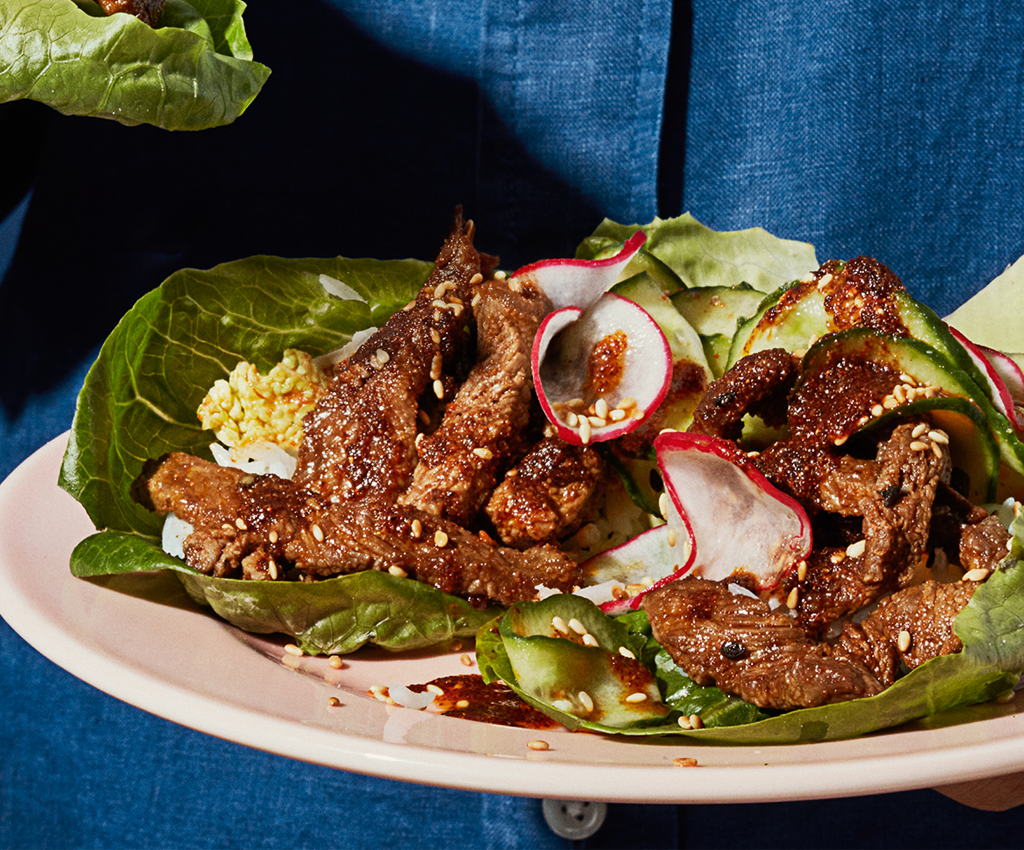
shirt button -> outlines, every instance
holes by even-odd
[[[544,799],[543,804],[543,814],[548,825],[554,833],[560,837],[571,840],[579,840],[587,838],[596,833],[605,820],[607,813],[607,805],[602,802],[570,801]]]

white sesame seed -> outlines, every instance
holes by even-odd
[[[910,450],[915,451],[923,451],[929,448],[929,444],[917,440],[910,442],[909,446]]]
[[[472,450],[474,455],[484,460],[489,460],[493,458],[493,454],[491,450],[485,447],[477,447]]]
[[[311,532],[313,536],[317,542],[323,542],[324,538],[324,534],[320,526],[314,523],[311,527]]]
[[[447,545],[449,538],[447,534],[442,530],[438,529],[434,535],[434,542],[437,547],[442,548]]]
[[[680,716],[677,721],[679,726],[684,729],[692,729],[691,725],[690,720],[688,716]]]
[[[426,684],[426,690],[431,693],[437,696],[443,696],[444,692],[443,688],[433,683]]]
[[[568,634],[569,628],[560,616],[556,616],[552,618],[551,624],[557,631],[563,634]]]
[[[302,656],[304,654],[302,649],[297,646],[297,645],[289,643],[284,646],[285,652],[291,655],[298,657]]]
[[[587,692],[581,691],[578,695],[578,699],[587,713],[591,713],[594,709],[595,706],[593,700]]]
[[[670,547],[674,547],[677,542],[677,534],[674,528],[669,528],[666,534],[667,542]]]
[[[382,364],[386,364],[390,360],[390,356],[388,352],[382,348],[378,348],[375,353],[378,361]]]
[[[436,378],[433,382],[433,389],[435,396],[439,399],[443,399],[444,395],[444,389],[443,385],[441,381]]]
[[[579,635],[583,635],[587,633],[586,627],[576,618],[571,618],[568,624],[569,628]]]
[[[607,401],[603,398],[599,398],[595,404],[595,414],[603,420],[607,420],[609,413],[609,407]]]
[[[579,431],[581,442],[585,445],[589,443],[591,438],[591,424],[588,418],[582,418],[579,423]]]
[[[417,538],[421,535],[422,531],[422,522],[418,519],[413,519],[411,525],[411,530],[414,537]]]
[[[968,581],[975,582],[984,580],[989,575],[989,571],[987,569],[979,568],[974,568],[965,573],[962,578],[963,581]]]
[[[339,656],[335,655],[331,655],[328,659],[328,664],[331,668],[336,669],[340,669],[344,666],[344,662]]]
[[[786,604],[790,609],[794,609],[797,607],[799,599],[799,587],[795,587],[788,593]]]
[[[901,653],[905,653],[910,647],[912,638],[910,632],[906,630],[901,630],[898,636],[897,645],[898,649]]]
[[[473,662],[470,656],[464,653],[460,657],[460,663],[464,666],[468,667],[472,666]]]
[[[862,539],[849,545],[846,550],[846,554],[850,557],[858,557],[864,553],[866,549],[866,540]]]
[[[274,560],[270,559],[268,562],[268,570],[272,580],[277,580],[279,576],[277,566]]]
[[[585,645],[595,647],[600,646],[598,641],[591,633],[587,633],[582,636],[582,641]]]
[[[434,328],[430,328],[430,334],[432,341],[436,344],[440,344],[441,340],[439,332]]]
[[[921,437],[928,429],[928,424],[923,422],[917,424],[913,429],[910,436],[914,439]]]
[[[404,569],[396,565],[393,565],[388,568],[388,573],[393,576],[400,578],[408,578],[408,573]]]
[[[673,766],[688,768],[698,766],[698,762],[696,758],[688,757],[678,757],[673,760]],[[680,721],[684,720],[680,717]]]
[[[470,282],[469,280],[470,285],[475,285],[481,283],[484,279],[482,273],[476,273],[471,277]]]
[[[949,440],[948,436],[945,432],[937,430],[932,430],[928,432],[928,436],[936,443],[943,445],[949,445]]]
[[[629,695],[625,698],[626,702],[634,704],[640,703],[646,701],[648,697],[646,693],[640,692],[634,692]]]
[[[667,492],[663,492],[659,497],[659,511],[663,519],[668,519],[670,507],[670,498]]]
[[[527,747],[532,750],[539,751],[544,751],[548,750],[550,745],[546,741],[540,740],[536,740],[528,742]]]
[[[279,538],[277,530],[271,530],[268,535],[268,539],[271,544],[276,544]]]
[[[626,658],[635,660],[636,658],[635,654],[625,646],[618,647],[618,654]]]
[[[247,526],[245,521],[240,517],[235,519],[235,525],[238,529],[243,531],[247,530]]]

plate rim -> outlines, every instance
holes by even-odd
[[[366,729],[329,729],[305,724],[301,717],[272,717],[265,711],[237,703],[237,694],[191,691],[101,650],[97,635],[77,634],[42,610],[52,588],[30,583],[25,593],[16,581],[9,581],[0,598],[0,616],[35,650],[82,681],[138,709],[215,737],[287,757],[362,774],[432,786],[527,797],[580,798],[602,802],[699,803],[775,802],[894,792],[988,779],[1024,769],[1024,716],[1015,713],[954,727],[975,733],[954,747],[919,746],[909,752],[869,753],[864,740],[739,747],[745,755],[763,753],[763,766],[714,763],[736,746],[692,741],[651,742],[563,732],[552,735],[507,727],[489,727],[491,736],[507,744],[507,752],[485,753],[374,738]],[[68,438],[67,431],[38,448],[0,484],[0,522],[33,489],[64,500],[59,506],[82,508],[56,484],[56,472]],[[659,753],[660,761],[647,763],[574,762],[560,752],[592,744],[600,751]],[[325,700],[324,683],[296,676],[280,664],[260,668],[269,680],[295,691],[293,697]],[[229,624],[204,616],[203,639],[241,644]],[[423,721],[472,738],[477,722],[433,715]],[[919,736],[918,741],[952,737],[941,730],[905,729],[866,738]],[[359,713],[386,723],[388,707],[367,697]],[[18,574],[18,565],[4,562],[10,540],[0,542],[0,584]],[[673,766],[674,755],[696,756],[700,766],[694,771]],[[546,737],[555,744],[549,752],[530,752],[527,741]],[[22,545],[33,529],[30,516],[11,536]],[[128,597],[108,602],[131,606],[140,602]],[[822,761],[800,760],[800,754],[822,756]],[[784,752],[796,760],[776,760],[771,757]],[[56,581],[79,582],[68,573]]]

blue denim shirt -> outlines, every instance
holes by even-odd
[[[820,259],[872,255],[893,268],[914,295],[945,314],[1024,253],[1024,6],[1004,1],[982,9],[942,0],[926,3],[619,0],[410,0],[307,0],[301,3],[250,3],[245,18],[255,53],[274,73],[249,111],[229,127],[189,135],[58,115],[33,102],[0,105],[0,129],[19,155],[0,182],[0,478],[70,422],[76,392],[99,343],[133,301],[179,267],[211,265],[249,255],[432,257],[457,203],[477,222],[479,248],[501,256],[506,267],[570,252],[604,218],[639,223],[688,211],[716,230],[762,226],[780,236],[811,241]],[[0,847],[567,847],[547,828],[536,800],[433,789],[328,770],[215,740],[138,711],[91,688],[49,663],[0,622]],[[580,846],[1009,846],[1020,838],[1021,814],[970,811],[928,790],[870,798],[751,806],[614,806],[604,827]]]

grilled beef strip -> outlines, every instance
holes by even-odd
[[[965,581],[942,584],[931,581],[900,590],[881,600],[875,610],[861,623],[846,622],[835,645],[814,639],[782,609],[771,610],[763,600],[729,590],[728,582],[714,582],[692,577],[681,579],[645,596],[644,604],[655,638],[665,647],[674,660],[697,684],[716,686],[760,707],[786,710],[834,703],[876,694],[893,683],[902,666],[911,669],[935,657],[961,651],[963,645],[952,629],[956,617],[972,598],[979,582]]]
[[[995,515],[987,515],[983,520],[964,526],[961,532],[958,551],[960,567],[966,571],[974,569],[993,569],[1007,554],[1007,545],[1011,538],[1010,533]]]
[[[747,414],[759,415],[769,426],[782,426],[787,422],[787,398],[794,385],[799,372],[799,360],[785,349],[775,348],[761,351],[744,357],[708,387],[696,408],[689,431],[734,440],[740,439],[743,427],[743,417]]]
[[[533,340],[542,318],[551,310],[551,301],[532,284],[492,279],[478,286],[472,303],[477,326],[477,361],[445,411],[439,428],[417,440],[418,461],[409,488],[397,498],[400,504],[413,506],[465,526],[474,520],[486,502],[500,475],[522,456],[528,447],[532,392],[530,359]]]
[[[833,657],[827,644],[813,639],[782,609],[771,610],[767,603],[756,597],[731,592],[726,583],[686,577],[646,595],[643,602],[654,636],[689,677],[701,685],[712,685],[761,707],[787,710],[829,704],[880,693],[883,687],[874,674],[854,660]]]
[[[840,464],[821,482],[822,502],[836,509],[836,513],[861,517],[862,540],[845,549],[816,545],[802,583],[792,574],[786,580],[785,589],[798,588],[797,614],[803,626],[820,635],[833,620],[852,612],[911,581],[927,557],[932,507],[940,483],[949,480],[951,466],[947,444],[934,439],[911,419],[898,425],[887,440],[880,444],[875,461]]]
[[[472,296],[482,276],[481,256],[473,246],[473,222],[463,222],[460,210],[431,274],[414,301],[396,313],[341,366],[314,408],[303,420],[303,438],[294,479],[301,486],[339,499],[392,501],[409,486],[417,460],[416,439],[421,396],[440,387],[446,399],[455,387],[448,371],[471,342]]]
[[[165,9],[165,0],[96,0],[108,16],[118,13],[126,13],[134,16],[152,27],[156,27],[160,21]]]
[[[592,446],[572,445],[554,435],[540,440],[506,476],[494,490],[486,506],[486,511],[500,539],[505,545],[522,548],[563,538],[577,529],[604,480],[605,464],[599,452]]]
[[[554,546],[538,546],[522,551],[499,546],[457,525],[411,507],[377,502],[337,502],[275,475],[256,475],[228,468],[182,453],[173,453],[148,463],[133,489],[133,496],[141,504],[160,513],[173,512],[196,529],[184,542],[186,560],[193,568],[211,575],[274,579],[293,567],[309,577],[324,577],[366,570],[399,570],[413,578],[459,596],[488,599],[505,604],[535,597],[538,584],[568,592],[582,581],[579,566]]]
[[[896,592],[882,599],[875,610],[861,624],[846,622],[833,651],[836,656],[847,658],[869,668],[886,687],[893,684],[901,662],[910,670],[935,657],[959,652],[963,645],[953,630],[954,620],[972,598],[979,582],[967,581],[943,583],[928,581]],[[905,643],[901,643],[900,636],[905,633]]]

